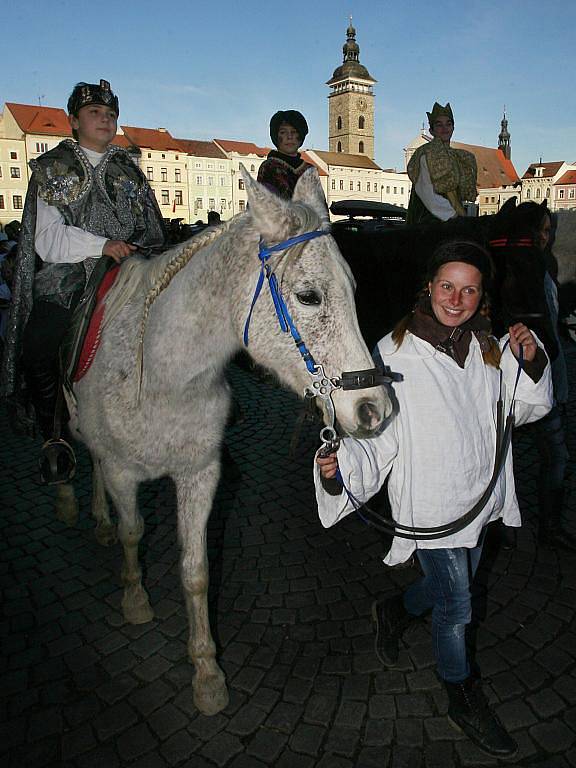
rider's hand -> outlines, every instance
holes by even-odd
[[[336,477],[336,473],[338,469],[338,461],[335,453],[324,458],[318,457],[316,458],[316,462],[319,467],[321,475],[325,479],[333,479]]]
[[[515,357],[519,359],[520,352],[519,350],[520,344],[523,348],[523,356],[525,361],[530,362],[534,360],[537,350],[537,344],[533,335],[527,326],[521,323],[517,323],[509,328],[510,340],[510,348]]]
[[[137,246],[133,245],[121,240],[107,240],[102,250],[102,254],[112,258],[116,263],[120,263],[121,259],[124,258],[137,250]]]

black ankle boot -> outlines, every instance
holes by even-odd
[[[503,758],[513,756],[518,750],[518,745],[506,731],[497,716],[493,713],[487,700],[482,690],[480,681],[471,677],[459,683],[451,683],[444,681],[449,700],[448,718],[459,729],[463,731],[478,748],[490,755]]]
[[[55,412],[58,398],[59,378],[52,368],[27,370],[26,375],[27,383],[34,408],[37,422],[44,439],[39,460],[40,476],[42,483],[49,485],[67,483],[74,477],[76,466],[76,459],[72,448],[69,443],[60,437],[60,428],[55,436]],[[65,404],[61,404],[62,413],[60,419],[64,423],[67,419]]]
[[[398,659],[400,638],[407,627],[414,618],[405,608],[402,595],[398,595],[383,601],[374,601],[372,605],[372,614],[375,631],[375,653],[384,666],[394,666]]]

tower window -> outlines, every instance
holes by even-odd
[[[340,130],[342,129],[342,120],[341,116],[338,116],[337,119],[337,129]]]
[[[359,154],[360,153],[364,153],[364,142],[362,141],[360,141],[358,147]]]
[[[338,141],[337,148],[337,152],[341,153],[342,151],[342,145],[340,141]]]
[[[358,125],[359,129],[364,129],[365,127],[365,120],[364,116],[360,116],[358,121]]]

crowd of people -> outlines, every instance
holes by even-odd
[[[393,567],[415,556],[422,574],[404,593],[374,602],[375,650],[383,666],[395,665],[403,632],[418,616],[432,612],[432,637],[438,673],[448,693],[450,718],[482,749],[495,756],[511,756],[518,748],[489,706],[466,649],[466,629],[471,619],[471,587],[481,555],[488,524],[499,519],[511,529],[522,524],[515,492],[512,459],[502,414],[513,413],[515,424],[530,423],[540,456],[539,541],[544,546],[569,546],[576,552],[576,542],[565,529],[564,484],[568,456],[563,430],[563,407],[567,398],[567,380],[561,345],[553,357],[524,323],[514,322],[501,340],[492,335],[489,310],[494,268],[489,254],[479,243],[453,240],[442,244],[432,256],[424,284],[413,309],[378,345],[377,357],[397,374],[393,389],[396,411],[378,437],[366,441],[343,437],[335,453],[316,456],[314,474],[319,515],[323,525],[333,525],[370,498],[386,483],[397,531],[384,563]],[[74,456],[69,441],[54,433],[60,386],[60,348],[82,299],[93,294],[95,286],[110,266],[132,257],[152,258],[182,233],[168,233],[148,181],[124,150],[114,145],[120,103],[106,80],[97,84],[77,83],[67,103],[73,136],[30,163],[32,171],[20,232],[0,234],[0,281],[1,335],[5,342],[2,375],[3,396],[17,397],[23,392],[32,401],[47,455],[42,472],[47,483],[69,481]],[[432,139],[414,153],[407,170],[413,185],[408,212],[408,224],[438,223],[466,214],[464,203],[476,198],[476,166],[473,154],[449,147],[455,124],[450,105],[435,104],[428,116]],[[290,200],[301,176],[312,167],[299,153],[309,129],[303,114],[295,110],[280,110],[270,119],[270,137],[275,146],[259,169],[258,180],[275,194]],[[557,325],[558,305],[551,251],[552,216],[545,207],[530,203],[517,207],[514,226],[537,246],[546,262],[545,287],[551,319]],[[452,524],[467,515],[471,521],[459,529]],[[449,530],[440,538],[429,533],[440,527]],[[214,215],[207,225],[218,226],[221,220]]]

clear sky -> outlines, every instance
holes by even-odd
[[[175,137],[199,139],[221,138],[247,140],[269,146],[268,121],[276,109],[300,108],[311,127],[305,146],[327,150],[328,89],[325,84],[341,61],[348,16],[352,14],[362,62],[377,81],[375,159],[381,166],[403,168],[403,147],[416,136],[434,100],[452,102],[456,125],[454,140],[495,147],[505,104],[512,138],[512,160],[521,175],[531,161],[546,160],[576,161],[576,0],[439,0],[314,0],[300,3],[253,0],[198,2],[191,0],[92,0],[6,0],[1,15],[3,64],[0,70],[0,100],[63,107],[75,81],[95,82],[106,77],[120,98],[120,123],[145,127],[166,127]]]

